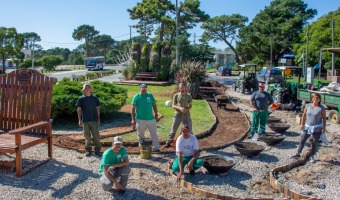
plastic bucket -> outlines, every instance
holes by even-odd
[[[152,141],[150,140],[141,140],[140,143],[140,158],[144,159],[148,159],[151,158],[152,150]]]
[[[271,106],[273,110],[277,110],[279,108],[278,104],[274,103],[271,105]]]

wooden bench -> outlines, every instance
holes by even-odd
[[[154,81],[158,79],[158,72],[137,72],[136,76],[135,77],[136,80],[150,79],[154,80]]]
[[[20,69],[4,75],[0,76],[0,131],[0,153],[6,153],[15,154],[15,160],[16,176],[19,177],[46,162],[50,159],[52,159],[52,129],[50,117],[51,113],[52,92],[53,84],[53,78],[48,77],[41,74],[35,70],[24,69]],[[48,158],[32,167],[28,170],[22,171],[22,151],[36,145],[44,142],[48,143],[47,152],[48,150]],[[44,149],[38,149],[42,151]]]

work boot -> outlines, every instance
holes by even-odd
[[[171,142],[169,142],[167,141],[164,147],[167,148],[171,147]]]

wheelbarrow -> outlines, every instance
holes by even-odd
[[[219,95],[213,94],[215,101],[217,104],[217,109],[221,108],[223,105],[226,109],[226,105],[229,101],[229,98],[225,95]]]

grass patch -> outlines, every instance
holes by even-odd
[[[148,86],[148,91],[153,94],[157,102],[158,112],[162,114],[163,118],[157,123],[157,130],[158,136],[160,140],[164,140],[167,138],[170,131],[173,119],[174,111],[172,108],[165,106],[165,101],[172,99],[172,95],[175,93],[176,85],[172,85],[170,86]],[[198,134],[207,130],[213,125],[214,121],[214,116],[210,109],[209,104],[204,100],[193,100],[193,104],[192,108],[190,112],[193,125],[193,133]],[[128,89],[128,96],[127,103],[130,104],[134,95],[139,92],[139,86],[129,86],[125,85],[120,87]],[[137,131],[129,133],[122,136],[124,141],[137,141]],[[113,138],[106,138],[101,141],[111,141]],[[144,136],[149,137],[149,134],[147,130]]]
[[[209,73],[213,73],[217,70],[214,68],[206,68],[206,72]]]
[[[314,83],[317,83],[319,81],[322,83],[329,83],[332,82],[324,79],[326,78],[321,78],[319,79],[315,78],[314,81]],[[296,76],[294,76],[290,78],[285,79],[288,81],[286,82],[294,82],[298,83],[298,77]],[[300,84],[305,84],[307,83],[302,76],[300,79]]]

